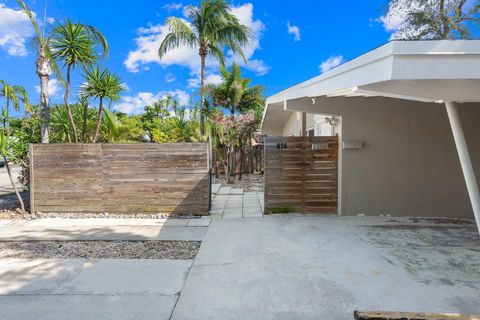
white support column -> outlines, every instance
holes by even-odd
[[[458,153],[468,192],[471,203],[479,232],[480,232],[480,194],[467,145],[465,137],[458,112],[457,103],[453,102],[446,102],[445,104]]]

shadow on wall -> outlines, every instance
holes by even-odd
[[[176,144],[139,144],[127,145],[115,144],[93,145],[32,145],[32,195],[33,207],[36,212],[80,213],[160,214],[165,213],[207,215],[209,201],[208,148],[206,143],[180,143]]]

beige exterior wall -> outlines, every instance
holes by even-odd
[[[384,98],[331,98],[312,105],[311,99],[301,99],[287,102],[289,108],[321,114],[334,114],[342,117],[340,137],[345,141],[361,141],[365,144],[363,150],[342,150],[341,214],[346,215],[366,214],[370,215],[415,216],[446,216],[474,218],[444,104],[431,104]],[[464,104],[459,107],[464,129],[478,180],[480,176],[480,104]]]

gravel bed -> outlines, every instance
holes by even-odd
[[[178,214],[123,214],[101,213],[46,213],[38,212],[30,218],[51,218],[74,219],[86,219],[97,218],[120,219],[170,219],[200,219],[202,216],[190,214],[186,214],[182,215]]]
[[[244,189],[244,192],[264,192],[264,174],[242,174],[242,180],[238,181],[238,177],[231,177],[231,183],[227,184],[225,176],[221,174],[217,179],[214,175],[211,183],[216,184],[220,184],[223,186],[227,186],[235,188],[240,188]]]
[[[199,249],[201,242],[193,241],[14,241],[10,242],[0,242],[0,259],[10,259],[14,258],[23,259],[49,259],[53,258],[60,259],[72,259],[76,258],[87,259],[159,259],[190,260],[194,259]]]

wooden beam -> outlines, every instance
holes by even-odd
[[[480,315],[451,314],[437,313],[406,312],[392,312],[374,311],[376,312],[368,311],[354,311],[354,318],[357,320],[453,320],[480,320]]]
[[[306,128],[307,122],[307,114],[308,113],[304,112],[302,114],[302,136],[305,137],[307,136],[307,132]]]

